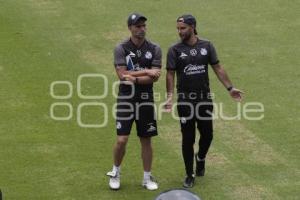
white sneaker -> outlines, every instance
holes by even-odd
[[[111,171],[106,174],[106,175],[110,177],[109,183],[109,187],[113,190],[118,190],[120,187],[120,173],[118,173],[115,171]]]
[[[142,185],[144,187],[149,190],[157,190],[158,188],[158,184],[155,180],[154,177],[150,176],[150,179],[144,179]]]

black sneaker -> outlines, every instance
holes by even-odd
[[[192,188],[194,185],[195,179],[194,175],[190,176],[187,176],[184,181],[183,183],[183,187],[188,188]]]
[[[199,156],[195,155],[196,165],[196,176],[204,176],[205,172],[205,160],[198,161],[198,157]]]

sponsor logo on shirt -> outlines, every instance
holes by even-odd
[[[188,65],[184,68],[184,72],[186,75],[190,75],[197,74],[205,73],[205,65],[194,65],[190,64]]]
[[[136,53],[135,55],[131,50],[130,52],[126,57],[127,70],[130,71],[140,71],[145,69],[145,67],[141,67],[139,64],[139,63],[134,64],[132,58],[136,57]],[[145,55],[145,56],[147,59],[151,59],[152,57],[152,56],[151,52],[147,51]],[[136,52],[138,57],[140,57],[142,53],[140,50],[136,50],[138,51]]]
[[[180,56],[178,56],[182,59],[184,59],[189,55],[187,55],[183,52],[182,51]]]
[[[130,53],[128,55],[131,57],[135,57],[136,56],[131,50]]]
[[[145,69],[145,67],[141,67],[139,64],[140,63],[135,64],[134,67],[135,71],[140,71]]]

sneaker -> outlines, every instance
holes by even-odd
[[[196,165],[196,176],[204,176],[205,172],[205,160],[200,160],[200,162],[197,155],[195,155]]]
[[[150,179],[144,179],[142,183],[142,186],[146,188],[147,189],[152,191],[153,190],[157,190],[158,188],[158,184],[156,180],[155,180],[153,176],[150,176]]]
[[[194,175],[190,176],[187,176],[184,181],[183,183],[183,187],[186,188],[192,188],[194,185],[195,179]]]
[[[111,171],[106,174],[106,175],[110,177],[109,183],[109,187],[113,190],[118,190],[120,187],[120,173],[118,173],[115,171]]]

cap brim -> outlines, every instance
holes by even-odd
[[[147,18],[143,16],[140,16],[136,18],[132,24],[134,25],[138,23],[140,21],[147,21]]]

